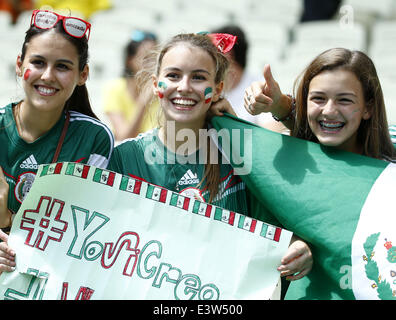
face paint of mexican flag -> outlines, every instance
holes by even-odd
[[[167,88],[167,86],[165,82],[160,81],[158,84],[159,92],[158,90],[158,95],[161,100],[164,96],[164,92]]]
[[[211,87],[207,87],[209,88],[206,88],[204,92],[205,98],[205,104],[207,104],[211,102],[213,95],[213,91]]]
[[[31,70],[30,69],[26,69],[25,73],[24,74],[24,79],[25,81],[28,80],[29,76],[30,76]]]

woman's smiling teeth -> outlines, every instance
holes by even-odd
[[[197,102],[194,100],[189,98],[185,98],[177,97],[179,98],[174,98],[171,100],[173,104],[174,104],[178,106],[185,107],[189,107],[194,106]]]
[[[39,94],[48,96],[56,93],[57,89],[49,87],[37,85],[35,87]]]
[[[344,122],[334,121],[319,121],[321,128],[327,131],[337,131],[341,129],[345,124]]]

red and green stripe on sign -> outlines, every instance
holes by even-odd
[[[257,220],[243,215],[240,215],[240,217],[238,223],[238,227],[245,230],[252,232],[254,232],[256,228],[257,222]]]
[[[231,225],[234,225],[235,215],[235,213],[231,211],[220,208],[216,208],[215,210],[214,219]]]
[[[53,164],[45,165],[42,170],[40,176],[42,176],[54,174],[60,174],[61,170],[63,166],[63,163],[55,163]]]
[[[191,199],[189,198],[173,192],[171,196],[170,205],[181,208],[185,210],[188,210],[190,201]]]
[[[123,191],[129,192],[131,193],[140,194],[141,189],[142,181],[127,177],[128,176],[122,176],[122,177],[119,189]]]
[[[79,177],[85,179],[87,178],[90,167],[90,166],[84,164],[78,163],[68,163],[66,169],[65,174]]]
[[[193,206],[192,212],[206,217],[211,217],[212,205],[207,204],[197,200],[195,200]]]
[[[281,234],[282,229],[278,227],[264,223],[263,224],[262,229],[260,233],[261,236],[274,241],[279,242]]]
[[[264,223],[262,223],[262,227],[260,232],[260,236],[261,236],[274,241],[279,242],[281,234],[282,229],[278,227]],[[240,217],[238,223],[238,227],[240,228],[251,232],[254,233],[257,227],[257,220],[243,215],[240,215]]]
[[[166,201],[167,194],[167,190],[156,186],[150,185],[147,186],[146,198],[147,198],[160,202],[165,203]]]
[[[115,177],[116,175],[115,173],[107,170],[96,168],[95,171],[93,179],[93,181],[99,183],[110,186],[113,186]]]

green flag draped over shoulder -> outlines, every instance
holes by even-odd
[[[257,202],[250,215],[264,221],[276,218],[283,227],[290,230],[310,244],[315,264],[310,274],[302,279],[291,283],[285,299],[395,299],[396,284],[396,208],[394,199],[396,187],[396,166],[387,162],[338,150],[300,139],[275,133],[240,119],[226,115],[213,118],[212,123],[219,133],[219,141],[226,156],[237,170],[241,166],[250,170],[240,171],[241,175]],[[269,210],[273,217],[267,216]]]

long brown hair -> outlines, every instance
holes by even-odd
[[[202,34],[196,34],[190,33],[188,34],[179,34],[173,37],[168,41],[145,57],[142,70],[137,74],[137,78],[140,90],[152,90],[151,76],[154,74],[158,77],[160,70],[163,57],[169,50],[179,44],[184,43],[191,46],[205,50],[214,60],[216,69],[214,82],[217,84],[224,80],[229,64],[227,58],[215,47],[208,35]],[[219,190],[220,178],[220,167],[219,163],[210,163],[210,144],[208,141],[207,146],[207,160],[205,164],[205,169],[203,177],[198,186],[205,185],[209,191],[210,197],[209,202],[212,202]]]
[[[362,85],[365,103],[367,109],[372,116],[366,120],[362,119],[358,132],[358,142],[363,148],[363,155],[390,161],[396,161],[396,153],[389,134],[386,112],[383,94],[378,76],[373,62],[367,55],[359,51],[353,51],[343,48],[334,48],[325,51],[319,55],[312,61],[295,82],[294,87],[296,102],[296,118],[294,127],[291,135],[304,139],[316,142],[318,141],[308,124],[307,111],[307,103],[309,87],[311,80],[321,72],[338,69],[346,70],[354,73]]]

